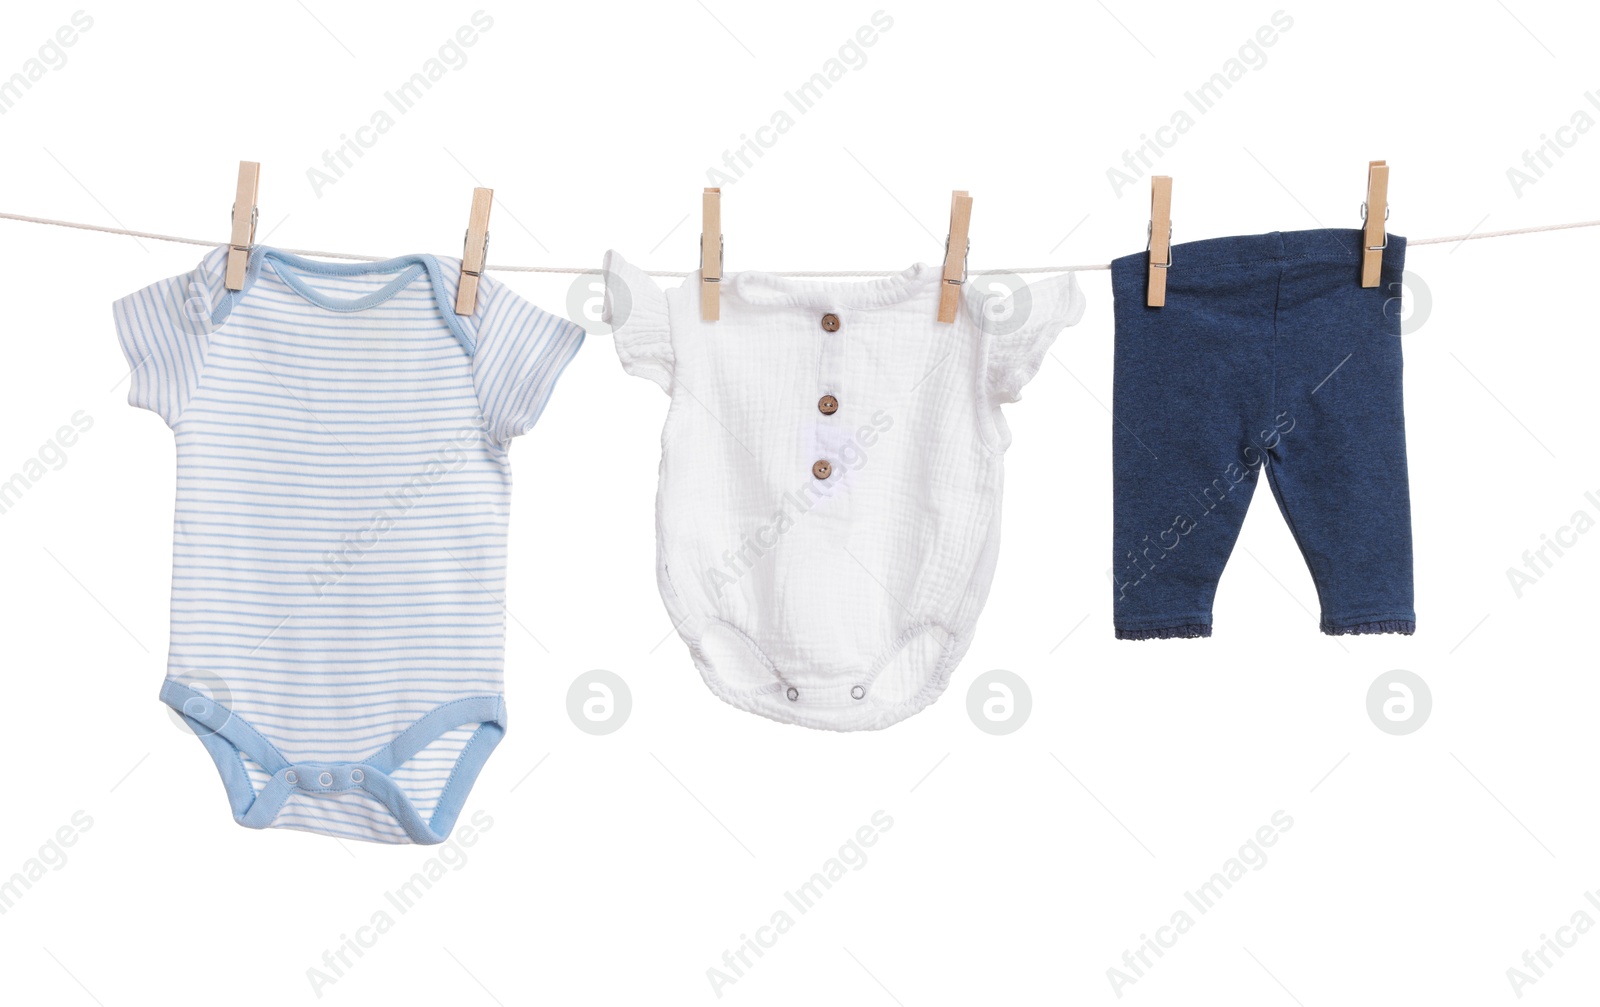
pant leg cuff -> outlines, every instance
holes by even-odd
[[[1120,640],[1138,640],[1184,638],[1209,638],[1212,634],[1211,624],[1197,624],[1135,629],[1115,628],[1116,638]]]
[[[1414,635],[1416,626],[1414,620],[1381,620],[1350,625],[1334,626],[1325,622],[1319,627],[1323,633],[1331,636],[1389,634]]]

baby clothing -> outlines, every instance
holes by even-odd
[[[583,329],[528,303],[489,277],[482,278],[474,315],[454,313],[460,261],[415,254],[377,263],[331,265],[260,246],[251,251],[243,291],[228,291],[223,282],[228,248],[210,252],[193,272],[162,281],[115,302],[115,327],[132,371],[129,402],[158,413],[175,431],[177,476],[169,667],[160,695],[200,737],[221,774],[236,821],[250,828],[280,827],[385,843],[439,843],[448,836],[475,777],[506,728],[502,681],[510,440],[534,426],[561,371],[583,343]]]
[[[977,277],[964,285],[955,323],[937,322],[941,273],[922,263],[890,277],[863,282],[797,280],[754,271],[728,275],[720,282],[720,321],[701,321],[699,274],[667,292],[612,251],[606,255],[604,312],[625,370],[656,383],[672,397],[664,427],[657,504],[657,580],[670,617],[710,690],[734,706],[781,721],[840,731],[883,728],[917,712],[938,697],[968,645],[991,582],[998,554],[1003,454],[1012,439],[1000,406],[1017,400],[1059,331],[1082,315],[1083,299],[1073,275],[1064,274],[1001,296],[984,293]]]
[[[1146,307],[1147,254],[1126,255],[1111,264],[1116,317],[1113,412],[1115,630],[1120,639],[1211,636],[1213,597],[1259,476],[1264,475],[1311,572],[1321,602],[1321,629],[1327,635],[1415,632],[1410,512],[1402,394],[1400,299],[1406,239],[1389,234],[1378,288],[1359,286],[1362,231],[1325,229],[1205,240],[1174,246],[1164,308]]]

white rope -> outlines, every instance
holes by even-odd
[[[1485,232],[1473,232],[1469,234],[1407,240],[1408,246],[1447,243],[1457,243],[1465,241],[1541,232],[1596,226],[1600,226],[1600,220],[1544,225],[1524,228]]]
[[[0,219],[55,226],[176,243],[210,247],[227,243],[16,214],[0,212]],[[1440,244],[1587,227],[1600,226],[1600,219],[1485,232],[1407,240],[1408,246]],[[969,270],[968,275],[1055,273],[1111,269],[1110,264],[1020,267],[1007,269]],[[487,271],[536,273],[569,275],[600,275],[600,268],[500,265],[490,264],[485,267]],[[774,275],[806,278],[873,277],[897,275],[898,271],[784,271]],[[293,254],[315,257],[359,261],[382,261],[385,257],[301,249],[283,249]],[[646,271],[649,276],[677,278],[692,276],[692,271]]]

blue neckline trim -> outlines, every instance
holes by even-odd
[[[266,264],[271,263],[275,274],[299,295],[311,303],[328,310],[351,314],[386,302],[425,271],[429,277],[439,310],[448,328],[469,356],[475,353],[475,339],[464,318],[455,312],[453,294],[446,283],[437,259],[430,254],[414,253],[376,262],[332,263],[311,259],[268,246],[258,245],[252,249],[241,291],[224,290],[212,318],[214,324],[221,324],[253,286]],[[327,276],[356,276],[397,273],[397,278],[377,291],[354,300],[336,300],[318,292],[298,276],[296,272]]]

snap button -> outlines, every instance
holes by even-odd
[[[825,460],[820,460],[815,462],[812,468],[812,472],[815,478],[819,480],[827,480],[831,474],[832,468],[830,463]]]
[[[827,313],[822,316],[821,323],[822,328],[828,332],[837,332],[841,326],[840,318],[835,313]]]
[[[859,700],[864,698],[865,691],[863,687],[859,685],[855,685],[851,690],[850,696],[854,699]]]
[[[838,401],[833,395],[825,395],[819,400],[818,405],[819,411],[825,415],[832,415],[838,410]]]
[[[294,770],[290,770],[285,773],[284,778],[286,782],[292,785],[298,783],[299,779],[298,775]]]
[[[786,694],[789,700],[793,701],[797,700],[799,694],[797,689],[793,687],[789,687]]]
[[[364,774],[362,770],[358,769],[353,769],[350,774],[350,779],[355,783],[361,783],[364,779]]]
[[[318,781],[322,786],[327,787],[331,786],[333,783],[333,778],[331,774],[327,772],[323,772],[318,776]]]

